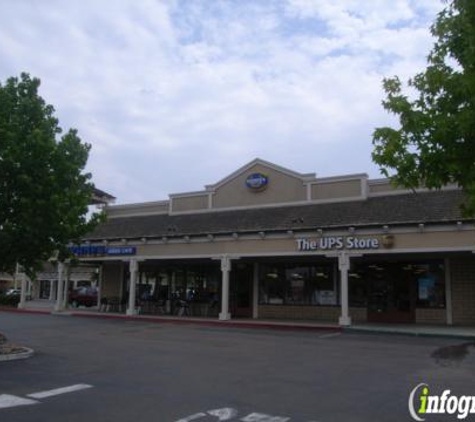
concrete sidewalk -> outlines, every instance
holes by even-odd
[[[54,312],[45,302],[37,306],[31,306],[36,304],[30,303],[27,309],[19,309],[8,307],[0,307],[0,311],[23,313],[48,314],[88,318],[99,318],[154,322],[158,323],[193,324],[222,327],[274,329],[283,330],[318,331],[324,330],[335,331],[343,331],[349,333],[386,334],[466,339],[475,341],[475,327],[436,325],[392,324],[358,323],[351,326],[342,328],[336,322],[292,320],[248,319],[233,319],[226,321],[222,321],[212,318],[204,318],[184,316],[154,315],[142,315],[128,316],[123,313],[100,312],[95,309],[70,309],[60,312]]]

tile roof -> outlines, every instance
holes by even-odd
[[[444,190],[375,197],[371,197],[366,200],[347,202],[272,207],[173,215],[158,215],[111,218],[97,227],[85,240],[107,239],[169,237],[190,235],[242,233],[246,232],[318,229],[379,226],[383,225],[424,224],[446,223],[463,220],[459,206],[463,201],[463,193],[457,190]]]

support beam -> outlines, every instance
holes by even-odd
[[[64,280],[63,299],[62,297],[63,303],[62,308],[63,310],[68,308],[69,290],[70,269],[69,263],[65,263],[64,266]]]
[[[447,325],[453,325],[453,316],[452,297],[451,278],[450,259],[446,258],[444,261],[445,277],[445,285],[446,307],[446,321]]]
[[[341,252],[338,256],[338,265],[340,272],[340,280],[341,286],[340,291],[341,311],[341,315],[339,319],[339,324],[342,326],[347,326],[351,325],[351,319],[349,315],[349,304],[348,281],[348,273],[350,266],[350,260],[349,256],[347,252]]]
[[[97,287],[96,285],[97,291],[97,302],[96,307],[97,305],[98,309],[101,309],[102,292],[103,282],[103,265],[102,263],[98,269],[98,273]]]
[[[29,300],[33,299],[32,290],[32,281],[28,279],[27,280],[27,298],[29,298]]]
[[[21,272],[23,273],[20,273],[21,281],[21,290],[20,301],[18,305],[19,310],[20,309],[24,309],[26,304],[27,288],[27,281],[25,272]]]
[[[136,299],[136,282],[138,270],[138,263],[136,259],[131,259],[129,262],[130,281],[129,286],[129,291],[128,306],[126,314],[130,316],[138,314],[137,313],[135,305]]]
[[[50,280],[50,285],[49,300],[52,301],[55,299],[55,282],[54,280]]]
[[[229,274],[231,270],[231,259],[225,254],[221,259],[222,283],[222,293],[221,308],[221,312],[219,315],[219,320],[230,320],[231,316],[229,312]]]
[[[58,312],[62,310],[63,310],[63,286],[64,282],[63,281],[64,265],[62,262],[58,262],[58,268],[57,266],[58,273],[57,284],[57,288],[56,303],[54,309],[54,310]]]
[[[19,265],[17,262],[14,275],[14,289],[17,289],[18,287],[19,270]]]
[[[252,311],[253,319],[257,319],[258,317],[258,309],[259,281],[259,265],[256,261],[253,265],[253,307]]]

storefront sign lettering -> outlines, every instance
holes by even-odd
[[[358,249],[378,249],[380,246],[380,241],[378,238],[354,237],[355,236],[347,237],[339,236],[341,237],[324,237],[317,239],[313,239],[303,238],[297,239],[297,247],[298,251],[334,250],[347,249],[351,250]]]
[[[77,257],[90,257],[109,256],[113,256],[136,255],[136,247],[132,246],[122,246],[112,247],[89,245],[81,246],[73,246],[68,248],[70,252]]]

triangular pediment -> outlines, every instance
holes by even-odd
[[[314,173],[302,174],[297,172],[259,158],[256,158],[219,181],[215,184],[207,185],[205,189],[214,191],[236,179],[240,178],[244,175],[248,175],[254,173],[264,172],[277,173],[290,178],[301,180],[303,183],[315,180],[316,174]]]

